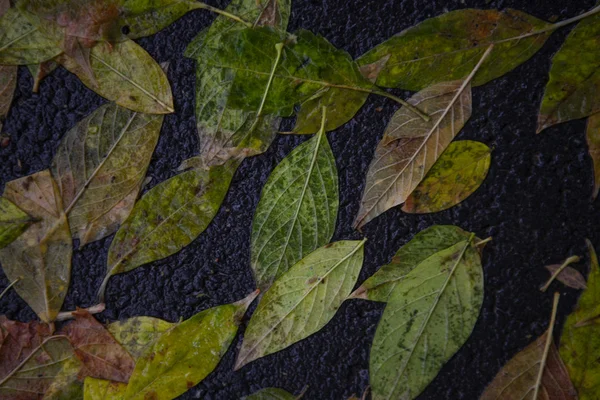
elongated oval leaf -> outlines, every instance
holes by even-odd
[[[184,393],[204,379],[217,365],[229,347],[237,332],[241,317],[259,292],[255,292],[244,299],[236,303],[215,307],[201,312],[164,333],[153,346],[148,349],[145,354],[138,359],[136,366],[127,388],[125,399],[172,399]]]
[[[466,140],[451,143],[424,178],[406,200],[402,210],[409,213],[430,213],[445,210],[463,201],[475,191],[482,183],[488,172],[491,160],[491,149],[483,143]]]
[[[297,400],[297,396],[295,396],[288,392],[282,389],[276,388],[266,388],[258,391],[244,398],[244,400]]]
[[[600,89],[600,14],[596,14],[581,21],[571,32],[560,49],[553,57],[549,80],[546,87],[538,118],[538,133],[548,127],[560,123],[589,116],[596,113],[600,112],[600,98],[597,94]]]
[[[586,133],[586,137],[590,155],[593,163],[594,181],[593,200],[597,197],[600,190],[600,113],[589,116]]]
[[[395,288],[390,297],[376,331],[370,354],[370,377],[373,400],[402,398],[413,399],[425,389],[441,368],[465,342],[471,333],[479,314],[483,299],[483,273],[478,252],[469,239],[457,243],[453,246],[435,253],[416,266]]]
[[[115,322],[108,325],[107,329],[120,344],[136,359],[143,355],[148,347],[152,346],[163,334],[176,326],[176,324],[172,323],[156,318],[142,316],[140,317],[135,317],[122,321]]]
[[[587,282],[587,287],[581,295],[575,309],[568,317],[563,327],[559,350],[574,385],[578,393],[580,400],[592,400],[596,398],[600,388],[600,364],[598,360],[600,356],[600,324],[587,324],[581,323],[598,315],[598,304],[600,304],[600,269],[597,256],[592,244],[588,239],[587,244],[590,256],[590,271]]]
[[[144,49],[131,40],[111,45],[102,41],[91,49],[91,68],[94,75],[92,79],[82,66],[70,57],[62,56],[58,59],[64,67],[78,76],[85,85],[100,95],[116,103],[121,106],[137,112],[152,114],[168,114],[174,111],[171,89],[165,73],[161,68]]]
[[[364,241],[341,241],[329,244],[314,251],[294,265],[276,281],[264,295],[251,319],[244,335],[244,340],[237,359],[235,368],[237,369],[254,360],[279,351],[317,332],[331,320],[354,286],[363,263]]]
[[[99,108],[68,132],[58,149],[51,168],[54,177],[59,186],[67,213],[72,234],[81,241],[82,245],[112,234],[127,217],[133,207],[143,183],[147,168],[157,142],[164,116],[137,113],[110,103]]]
[[[358,59],[359,65],[369,64],[387,56],[391,57],[377,79],[377,85],[417,91],[436,83],[463,78],[471,71],[487,47],[491,44],[496,45],[489,59],[483,64],[473,82],[474,86],[482,85],[503,75],[527,60],[539,50],[549,36],[551,32],[525,37],[528,33],[548,27],[550,24],[517,10],[507,9],[502,11],[488,10],[465,9],[450,12],[427,20],[406,30],[382,43]]]
[[[0,248],[3,248],[12,242],[22,234],[34,221],[29,215],[20,209],[10,201],[4,197],[0,197]]]
[[[39,220],[17,239],[0,251],[0,262],[5,273],[10,281],[18,280],[14,287],[17,292],[29,305],[43,321],[50,322],[55,318],[61,307],[69,285],[71,268],[72,244],[68,221],[64,212],[60,192],[49,171],[46,170],[35,174],[9,182],[5,186],[4,197],[16,204],[33,218]]]
[[[86,377],[84,383],[84,400],[121,400],[126,392],[127,384],[123,383],[100,379]]]
[[[17,82],[17,66],[6,66],[0,65],[0,131],[2,131],[2,126],[5,119],[8,114],[13,98]]]
[[[264,187],[253,221],[251,240],[251,262],[257,284],[261,290],[266,290],[274,280],[281,276],[294,264],[319,247],[329,242],[334,232],[339,202],[337,170],[334,157],[323,129],[318,134],[294,149],[273,171]]]
[[[388,209],[403,203],[419,184],[470,117],[471,113],[471,94],[470,83],[463,87],[463,81],[453,81],[434,85],[414,95],[409,102],[431,116],[430,122],[424,121],[405,108],[398,110],[390,122],[382,139],[377,148],[367,174],[366,185],[361,204],[354,226],[359,228]]]
[[[455,226],[435,225],[418,233],[406,244],[397,251],[390,263],[383,266],[373,275],[364,282],[350,297],[382,302],[386,302],[396,286],[402,280],[418,265],[423,261],[434,254],[449,248],[464,240],[468,240],[470,234]]]
[[[586,289],[586,283],[585,279],[581,273],[574,268],[568,266],[563,269],[556,278],[558,280],[567,286],[576,289]],[[558,270],[563,266],[560,264],[551,264],[544,267],[550,272],[551,276]]]

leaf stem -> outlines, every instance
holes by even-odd
[[[405,107],[417,115],[426,122],[428,122],[431,120],[430,116],[411,104],[401,98],[398,97],[381,89],[365,89],[357,87],[348,87],[348,89],[365,92],[382,96],[391,99]],[[331,85],[329,86],[344,88],[344,85]]]
[[[481,246],[492,241],[494,239],[491,236],[487,238],[479,241],[480,242],[475,243],[474,246],[477,247]]]
[[[235,21],[245,25],[248,28],[253,28],[253,24],[247,21],[236,15],[220,9],[201,2],[193,4],[199,9],[204,9],[221,15]]]
[[[82,309],[93,315],[98,314],[104,311],[106,307],[104,303],[100,303],[87,308]],[[68,311],[64,312],[60,312],[57,316],[55,320],[56,321],[63,321],[68,320],[74,318],[74,313],[77,311]]]
[[[558,292],[554,293],[553,305],[550,322],[548,329],[546,332],[547,337],[541,362],[536,381],[535,388],[532,400],[536,400],[538,397],[540,387],[550,347],[552,344],[553,330],[556,319],[557,309],[559,301],[560,295]]]
[[[546,283],[546,284],[541,287],[539,291],[545,292],[551,284],[566,267],[571,264],[576,263],[580,261],[580,257],[578,256],[572,256],[568,258],[567,258],[559,268],[554,272]]]
[[[9,284],[0,294],[0,299],[2,299],[5,294],[18,282],[22,279],[22,277],[18,277],[18,278]]]

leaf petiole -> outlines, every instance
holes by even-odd
[[[550,347],[552,343],[553,331],[554,325],[556,320],[556,316],[557,310],[560,295],[557,291],[554,295],[552,312],[549,326],[547,332],[547,337],[541,362],[536,381],[535,388],[532,400],[537,400],[547,359]]]
[[[225,17],[245,25],[245,26],[249,28],[253,28],[253,24],[247,21],[236,15],[220,9],[201,2],[193,4],[199,9],[204,9],[221,15]]]
[[[580,257],[578,256],[572,256],[568,258],[567,258],[559,268],[554,272],[546,283],[540,289],[540,291],[545,292],[551,284],[565,268],[571,264],[576,263],[580,261]]]
[[[104,311],[106,307],[104,303],[100,303],[93,306],[86,308],[82,309],[93,315],[98,314]],[[74,318],[74,317],[73,313],[76,311],[68,311],[64,312],[60,312],[57,316],[55,320],[56,321],[63,321],[68,320]]]
[[[2,299],[5,294],[17,283],[23,278],[21,277],[19,277],[8,285],[0,294],[0,299]]]

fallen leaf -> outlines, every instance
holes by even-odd
[[[373,400],[396,398],[413,399],[421,393],[435,377],[443,366],[458,350],[465,342],[471,333],[479,314],[483,300],[483,274],[479,253],[473,243],[473,233],[470,238],[435,253],[421,262],[398,283],[391,294],[376,331],[371,349],[369,369]]]
[[[9,182],[5,186],[4,197],[15,204],[38,222],[31,225],[25,232],[9,245],[0,250],[0,260],[3,270],[10,281],[19,280],[13,287],[17,292],[44,322],[51,322],[58,315],[69,285],[71,268],[72,242],[67,219],[63,209],[62,200],[57,186],[48,169],[35,174]]]
[[[34,221],[29,215],[20,209],[10,201],[4,197],[0,197],[0,249],[8,245],[21,235]]]
[[[337,218],[339,200],[337,171],[333,154],[322,126],[318,134],[297,147],[273,170],[262,191],[260,200],[253,218],[251,240],[251,264],[258,287],[264,292],[278,278],[304,257],[313,251],[329,242],[333,235]],[[322,111],[323,119],[326,114]]]
[[[2,126],[5,119],[8,114],[13,98],[17,82],[17,66],[8,66],[0,65],[0,131],[2,130]]]
[[[296,400],[299,398],[282,389],[278,388],[264,388],[244,398],[246,400]]]
[[[62,367],[53,378],[51,383],[44,394],[43,400],[77,400],[83,398],[84,392],[83,382],[80,377],[79,374],[82,369],[82,364],[81,362],[73,352],[69,358],[65,360]]]
[[[58,63],[53,60],[49,60],[42,63],[32,64],[27,65],[28,68],[34,80],[32,92],[38,93],[40,84],[43,79],[51,73],[58,67]]]
[[[140,317],[134,317],[123,321],[119,321],[109,324],[107,328],[114,338],[131,354],[134,359],[137,359],[145,353],[148,347],[152,346],[164,333],[174,328],[177,324],[169,322],[156,318],[142,316]]]
[[[238,354],[235,366],[236,370],[254,360],[279,351],[317,332],[329,322],[350,293],[358,277],[363,261],[365,240],[360,241],[341,241],[325,245],[306,256],[278,278],[264,295],[252,317],[245,332],[242,346]]]
[[[565,265],[567,265],[573,262],[577,262],[581,259],[578,256],[568,258],[564,264],[558,264],[548,265],[544,267],[551,273],[551,278],[548,283],[543,288],[547,288],[552,281],[556,273],[560,270],[556,278],[565,285],[572,288],[577,289],[586,289],[586,283],[585,279],[580,272],[573,268]]]
[[[118,382],[116,382],[88,377],[86,377],[84,383],[84,400],[119,400],[123,399],[126,392],[127,384]]]
[[[172,399],[184,393],[203,380],[208,374],[212,372],[228,349],[237,332],[240,321],[247,308],[257,295],[258,290],[237,303],[218,306],[201,312],[164,333],[138,360],[134,371],[129,382],[125,396],[127,400],[148,399],[154,398],[161,399]]]
[[[5,14],[8,9],[10,8],[11,4],[10,5],[10,0],[0,0],[0,17]]]
[[[490,10],[464,9],[450,12],[426,20],[415,26],[408,29],[380,44],[358,59],[359,65],[369,64],[388,56],[389,60],[377,79],[377,84],[386,87],[395,87],[414,91],[418,91],[440,82],[460,79],[468,75],[489,45],[495,43],[495,48],[489,58],[485,61],[473,82],[473,86],[480,86],[503,75],[529,59],[540,49],[552,32],[548,31],[532,36],[527,36],[532,32],[550,27],[550,24],[517,10],[507,9],[502,11]]]
[[[109,278],[115,274],[129,271],[141,265],[164,258],[177,252],[190,243],[205,230],[216,214],[228,190],[230,182],[237,167],[237,163],[230,163],[223,166],[213,167],[209,170],[196,169],[182,173],[153,187],[136,203],[128,218],[122,225],[116,234],[110,247],[107,261],[108,272],[100,290],[101,298]]]
[[[63,336],[51,336],[51,328],[47,325],[36,322],[24,323],[8,320],[5,316],[0,316],[0,375],[0,399],[5,400],[36,400],[41,399],[47,389],[51,384],[55,376],[62,368],[65,360],[69,359],[73,351],[67,339]]]
[[[447,225],[434,225],[418,233],[407,243],[398,250],[390,263],[383,266],[373,275],[366,280],[350,297],[382,302],[386,302],[397,285],[416,267],[427,258],[454,246],[458,243],[469,239],[471,234],[455,226]]]
[[[598,315],[597,307],[600,302],[600,269],[595,251],[591,242],[586,241],[590,256],[590,271],[587,281],[587,288],[582,293],[574,310],[567,318],[563,327],[559,350],[574,385],[581,400],[595,400],[600,389],[600,364],[598,360],[600,356],[600,324],[582,324]]]
[[[429,213],[443,211],[460,203],[472,194],[483,182],[488,172],[491,161],[491,149],[483,143],[468,140],[464,140],[451,143],[431,168],[427,174],[405,201],[402,211],[409,213]]]
[[[586,136],[590,156],[591,156],[593,164],[594,182],[593,199],[596,199],[600,190],[600,112],[589,117],[587,125]]]
[[[158,139],[164,116],[141,114],[120,107],[111,102],[99,108],[80,122],[65,135],[57,151],[52,164],[51,170],[60,190],[73,237],[80,240],[81,245],[100,239],[115,232],[131,211],[142,187],[148,166]]]
[[[554,55],[550,72],[539,114],[537,131],[538,133],[551,126],[574,119],[579,119],[600,112],[600,97],[596,95],[600,89],[600,14],[589,17],[581,21],[571,32],[558,52]]]
[[[172,95],[170,85],[164,72],[161,68],[144,49],[131,40],[127,40],[114,45],[104,42],[100,42],[91,49],[91,67],[95,79],[91,79],[83,68],[70,57],[60,56],[57,60],[68,70],[78,76],[85,85],[100,95],[120,105],[133,111],[150,114],[166,114],[174,112]]]

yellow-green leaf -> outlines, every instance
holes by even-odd
[[[178,324],[168,322],[157,318],[141,316],[131,318],[123,321],[119,321],[112,323],[107,326],[108,330],[113,336],[132,356],[136,360],[145,353],[148,347],[152,346],[164,333],[174,328]]]
[[[5,247],[21,235],[34,221],[29,215],[20,209],[10,201],[4,197],[0,197],[0,248]]]
[[[364,241],[342,241],[331,243],[312,252],[293,266],[277,280],[273,284],[264,295],[251,319],[244,335],[244,340],[237,359],[235,368],[237,369],[254,360],[279,351],[317,332],[331,320],[354,286],[363,263],[364,247]]]
[[[84,383],[84,400],[121,400],[126,392],[127,384],[119,382],[115,382],[96,378],[86,377]]]
[[[586,136],[590,156],[591,156],[593,164],[594,183],[593,196],[593,200],[597,197],[600,190],[600,112],[589,117],[587,125]]]
[[[430,213],[445,210],[460,203],[473,193],[480,186],[487,175],[491,160],[491,149],[483,143],[468,140],[452,142],[432,167],[424,178],[406,200],[402,210],[409,213]]]
[[[13,287],[44,322],[51,322],[60,310],[69,285],[71,268],[72,242],[67,218],[64,212],[60,192],[49,171],[45,170],[35,174],[9,182],[5,186],[4,196],[32,217],[37,220],[27,231],[9,245],[0,251],[0,263],[9,281],[19,280]]]

